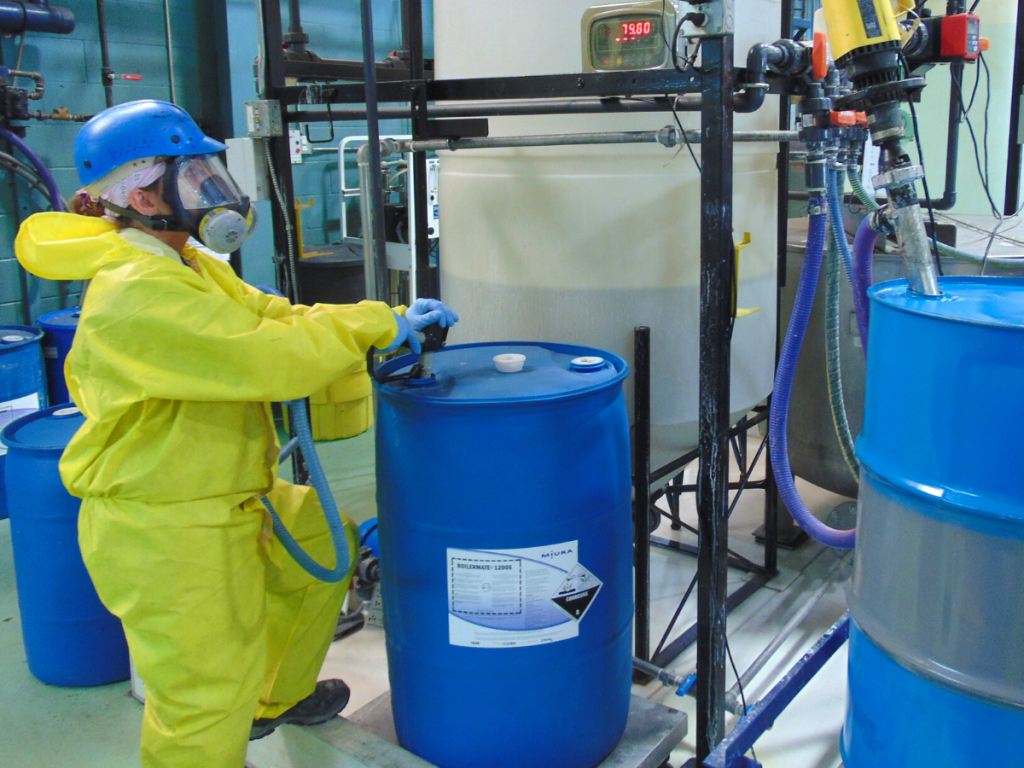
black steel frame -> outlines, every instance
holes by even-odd
[[[745,83],[745,71],[734,67],[733,36],[709,36],[703,40],[701,72],[668,70],[438,81],[429,78],[423,51],[422,9],[418,0],[402,0],[404,59],[408,61],[407,79],[397,79],[394,69],[381,78],[381,65],[363,69],[370,82],[338,83],[337,79],[355,71],[336,62],[288,61],[283,50],[281,0],[261,0],[265,59],[263,66],[267,98],[281,102],[286,124],[320,122],[366,116],[365,98],[375,90],[377,101],[402,105],[397,109],[384,106],[381,115],[411,117],[414,139],[481,135],[484,120],[453,119],[453,108],[478,117],[509,113],[509,102],[520,102],[533,113],[550,114],[572,111],[623,111],[633,108],[670,110],[678,95],[677,109],[701,112],[702,139],[701,226],[699,447],[692,457],[682,457],[662,476],[680,475],[688,462],[701,457],[696,487],[698,512],[697,581],[698,622],[670,647],[697,642],[697,759],[701,762],[725,735],[724,722],[726,617],[729,611],[776,572],[777,507],[769,463],[766,481],[750,484],[747,471],[741,484],[766,490],[765,527],[767,533],[764,564],[759,566],[730,553],[728,543],[730,447],[739,433],[729,421],[734,250],[732,224],[734,111],[747,109],[747,101],[733,99],[738,83]],[[634,439],[635,549],[637,655],[649,659],[649,511],[652,504],[650,490],[649,331],[638,329],[634,376],[637,391],[647,393],[646,405],[638,401]],[[285,200],[294,199],[287,135],[269,141]],[[419,296],[438,296],[438,285],[431,284],[428,247],[420,247],[415,254]],[[286,213],[274,206],[274,241],[279,265],[287,256]],[[733,595],[726,595],[726,577],[731,562],[758,575]],[[418,190],[417,228],[426,230],[426,190]],[[770,93],[788,93],[789,80],[769,74]],[[670,500],[691,489],[671,477],[665,494]],[[318,88],[286,84],[286,76],[317,80]],[[415,153],[416,177],[425,184],[425,155]],[[487,100],[504,100],[504,107],[473,104]],[[654,103],[628,101],[642,95]],[[352,105],[341,110],[323,105]],[[435,100],[455,103],[435,107]]]

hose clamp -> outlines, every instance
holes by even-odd
[[[869,226],[875,231],[884,234],[891,235],[895,234],[895,227],[894,223],[890,217],[889,206],[884,206],[869,213]]]

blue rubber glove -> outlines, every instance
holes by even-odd
[[[443,328],[452,326],[460,320],[455,312],[438,300],[434,299],[417,299],[406,312],[405,317],[413,331],[421,331],[433,324],[438,324]]]
[[[406,343],[414,354],[420,354],[422,349],[419,341],[406,318],[395,313],[398,331],[394,341],[386,349],[378,350],[382,355],[396,351]]]

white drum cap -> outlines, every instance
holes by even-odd
[[[509,353],[496,355],[493,359],[497,370],[503,373],[514,373],[522,371],[526,360],[526,356],[521,354]]]

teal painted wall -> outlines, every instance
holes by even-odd
[[[230,113],[226,108],[221,81],[226,82],[226,63],[221,42],[226,36],[224,0],[171,0],[171,10],[176,82],[179,101],[208,133],[222,139],[230,130]],[[105,108],[95,1],[91,0],[54,0],[54,4],[70,8],[76,16],[76,30],[69,36],[29,33],[25,40],[20,68],[42,72],[46,80],[46,96],[31,106],[46,111],[65,106],[75,113],[93,114]],[[145,98],[169,99],[163,0],[108,0],[106,7],[111,65],[116,72],[143,75],[142,82],[118,81],[114,90],[116,103]],[[0,324],[23,323],[18,264],[14,258],[13,243],[20,220],[45,207],[43,199],[18,181],[19,206],[15,209],[11,177],[0,170]],[[63,197],[69,198],[79,187],[73,161],[73,147],[79,124],[29,122],[26,140],[53,172]],[[81,285],[75,283],[62,285],[28,276],[31,319],[77,301]],[[2,40],[4,61],[13,68],[18,58],[20,36]]]
[[[305,202],[312,196],[314,208],[303,211],[303,236],[305,246],[340,241],[340,213],[341,200],[337,153],[318,153],[304,157],[304,163],[292,166],[295,194]],[[324,58],[362,59],[359,0],[302,0],[302,24],[310,39],[309,48]],[[246,131],[244,103],[256,98],[256,89],[251,67],[257,54],[256,20],[253,0],[226,0],[230,58],[232,111],[235,134],[243,137]],[[246,281],[255,284],[274,282],[273,251],[269,203],[260,203],[258,209],[262,224],[256,234],[243,248],[243,274]],[[400,46],[401,36],[400,0],[373,0],[375,54],[380,61]],[[427,57],[433,56],[433,19],[432,0],[424,0],[424,40]],[[335,124],[335,147],[346,136],[367,134],[364,122],[340,122]],[[409,132],[407,121],[384,121],[381,125],[381,134],[400,134]],[[312,126],[310,132],[312,140],[326,140],[330,134],[328,126]],[[287,27],[287,3],[281,3],[285,6],[285,27]]]
[[[219,138],[245,135],[244,103],[257,97],[252,69],[258,47],[254,0],[171,0],[176,82],[179,102],[209,134]],[[63,106],[76,113],[93,114],[104,108],[95,0],[58,0],[76,14],[77,28],[71,36],[28,33],[22,57],[21,68],[40,71],[47,80],[46,97],[32,107],[48,111]],[[143,75],[142,82],[117,81],[114,100],[118,103],[144,98],[169,99],[162,0],[106,0],[111,63],[116,72]],[[336,153],[315,153],[293,168],[296,196],[314,199],[314,208],[304,212],[303,228],[306,245],[336,242],[340,237],[340,188]],[[22,309],[18,267],[12,250],[19,221],[44,207],[44,200],[17,181],[19,204],[16,212],[11,179],[0,170],[0,324],[22,323]],[[303,24],[311,39],[309,47],[325,58],[362,59],[358,0],[303,0]],[[65,198],[72,196],[79,187],[73,163],[73,145],[80,125],[31,122],[26,139],[52,171]],[[243,250],[243,275],[252,284],[275,282],[270,203],[260,203],[258,209],[262,224]],[[79,284],[62,285],[28,276],[31,322],[44,313],[78,302]],[[374,0],[375,51],[380,60],[401,45],[400,0]],[[425,46],[429,57],[433,51],[432,0],[424,0]],[[336,143],[347,135],[366,135],[364,122],[348,122],[335,124]],[[20,37],[2,40],[4,60],[12,67],[17,59]],[[409,129],[406,120],[382,123],[382,133],[406,133]],[[330,132],[326,126],[311,127],[312,139],[327,139]]]

